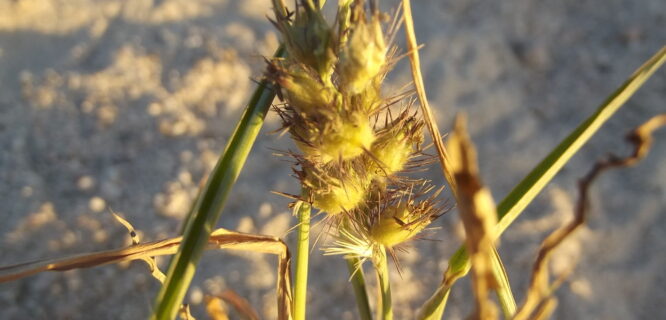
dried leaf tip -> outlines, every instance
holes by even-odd
[[[475,296],[476,307],[471,319],[497,319],[497,308],[488,295],[490,289],[497,287],[492,268],[494,250],[495,228],[497,217],[494,201],[489,190],[483,186],[480,179],[475,148],[466,130],[466,117],[462,115],[457,115],[454,130],[448,141],[448,148],[453,175],[458,187],[458,204],[465,231],[465,240],[472,264],[473,278],[473,289]]]

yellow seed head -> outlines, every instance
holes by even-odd
[[[277,82],[284,90],[290,104],[296,111],[311,114],[317,113],[318,109],[327,108],[336,108],[338,93],[334,88],[327,86],[309,73],[299,68],[293,68],[288,74],[282,74],[278,76]]]
[[[342,119],[338,119],[328,132],[323,132],[319,151],[322,156],[322,160],[326,163],[337,159],[348,160],[352,159],[360,155],[371,146],[375,138],[373,130],[367,117],[358,114],[353,116],[348,122]]]
[[[345,175],[339,172],[331,172],[329,173],[338,175],[337,177],[328,175],[326,172],[310,170],[305,170],[305,176],[304,183],[309,187],[314,207],[327,213],[333,215],[346,211],[351,211],[360,205],[365,199],[369,185],[369,181],[358,174],[358,173],[351,171]],[[337,171],[337,169],[332,167],[328,167],[323,170]]]
[[[334,215],[346,211],[350,211],[354,209],[362,202],[365,197],[365,190],[356,184],[352,186],[331,186],[326,190],[321,190],[313,194],[313,206],[318,209],[326,212],[329,214]]]
[[[352,96],[352,100],[354,104],[359,106],[359,109],[364,111],[369,115],[373,115],[381,106],[385,101],[382,99],[380,91],[381,82],[380,79],[375,79],[365,87],[365,89],[361,95],[356,95]]]
[[[297,124],[292,128],[292,132],[298,137],[297,144],[303,153],[310,158],[316,158],[324,164],[339,160],[344,161],[354,159],[370,148],[375,139],[375,134],[368,118],[357,112],[344,116],[333,114],[324,121],[313,120],[305,124]]]
[[[358,94],[364,91],[367,86],[371,83],[384,67],[386,62],[386,46],[381,28],[380,20],[377,15],[373,15],[370,21],[366,22],[364,18],[358,20],[357,24],[352,28],[349,40],[341,50],[338,65],[339,80],[342,90],[354,94]]]
[[[423,142],[422,123],[413,117],[407,117],[407,113],[403,113],[400,117],[388,125],[388,127],[381,131],[377,139],[371,149],[374,159],[369,159],[369,171],[380,177],[384,177],[389,176],[404,169],[405,166],[414,152],[416,147]]]
[[[292,22],[290,17],[280,1],[273,0],[277,21],[274,23],[282,34],[282,37],[290,56],[296,60],[307,65],[317,71],[323,81],[328,82],[333,71],[333,66],[336,58],[334,53],[335,37],[332,30],[328,25],[318,7],[314,7],[306,0],[300,10],[296,10],[295,15]]]
[[[409,240],[422,231],[431,221],[430,219],[420,219],[419,210],[413,210],[406,202],[401,204],[387,208],[382,212],[379,221],[370,228],[370,238],[378,243],[388,247],[392,247]]]
[[[408,141],[403,133],[399,131],[398,135],[390,137],[387,136],[383,143],[378,143],[373,145],[372,152],[376,159],[371,159],[370,166],[372,167],[371,172],[381,176],[389,176],[402,170],[412,154],[412,144]],[[379,160],[381,164],[376,161]]]

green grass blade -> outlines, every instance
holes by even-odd
[[[174,319],[185,295],[196,270],[196,266],[206,245],[211,232],[214,228],[224,207],[227,197],[241,170],[262,125],[266,114],[276,94],[269,81],[263,80],[255,91],[234,132],[222,156],[211,174],[203,191],[195,203],[184,230],[183,239],[178,252],[171,261],[165,282],[157,295],[155,308],[151,319],[157,319],[161,320]],[[281,46],[276,52],[275,56],[279,57],[284,54],[284,50]]]
[[[498,285],[496,293],[504,315],[504,319],[512,319],[514,314],[516,313],[517,307],[514,296],[512,292],[508,276],[498,251],[495,247],[492,262],[493,273]]]
[[[514,221],[523,210],[568,161],[615,112],[633,95],[654,72],[666,62],[666,47],[662,47],[659,51],[638,69],[628,80],[604,101],[597,111],[582,123],[533,169],[500,203],[497,208],[499,219],[497,236],[499,236]],[[469,270],[469,261],[463,245],[454,255],[449,263],[449,270]],[[441,319],[444,310],[439,304],[444,303],[445,299],[430,299],[423,308],[427,310],[441,310],[442,313],[433,312],[420,319]],[[444,294],[439,290],[450,290],[451,286],[441,286],[434,295],[440,297],[449,296]]]
[[[377,308],[378,315],[377,320],[393,320],[392,297],[391,292],[389,270],[386,250],[382,247],[381,254],[375,260],[375,266],[380,293]]]
[[[354,257],[346,257],[345,260],[346,260],[349,273],[351,276],[351,280],[354,291],[355,297],[357,303],[359,314],[359,318],[362,320],[372,320],[372,316],[371,311],[369,304],[369,300],[365,283],[365,280],[362,267],[358,258]]]
[[[502,233],[517,217],[555,175],[569,160],[616,111],[623,105],[666,60],[666,47],[662,47],[657,53],[644,64],[620,87],[604,101],[597,111],[580,125],[567,137],[512,190],[497,207],[500,220],[498,224],[498,235]]]
[[[294,320],[304,320],[306,316],[307,281],[308,275],[309,245],[310,216],[311,212],[311,207],[309,203],[299,201],[294,209],[297,214],[299,219],[297,249],[294,284]]]
[[[441,319],[444,313],[445,309],[450,293],[450,288],[445,284],[440,284],[440,286],[435,293],[429,300],[425,302],[423,307],[419,311],[417,315],[416,319],[423,319],[434,320]]]

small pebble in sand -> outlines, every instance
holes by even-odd
[[[95,186],[95,179],[92,177],[87,175],[80,178],[79,178],[77,182],[77,186],[80,190],[87,191],[91,189]]]
[[[99,197],[95,196],[96,197],[91,198],[89,202],[89,208],[94,212],[99,212],[103,211],[106,207],[106,203],[105,200]]]

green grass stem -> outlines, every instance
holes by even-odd
[[[307,283],[308,277],[309,243],[310,220],[311,210],[310,203],[299,201],[295,209],[298,215],[299,224],[297,234],[298,238],[297,245],[296,262],[295,269],[294,300],[293,315],[295,320],[304,320],[306,316]]]
[[[260,82],[252,97],[222,155],[210,176],[200,196],[193,206],[192,213],[186,223],[182,242],[177,253],[173,258],[170,264],[166,279],[155,300],[155,308],[151,319],[168,320],[175,318],[193,277],[199,260],[206,245],[209,237],[221,214],[230,191],[240,173],[250,151],[262,126],[267,112],[276,94],[269,81],[265,80]],[[275,56],[280,57],[284,55],[284,50],[282,46],[276,51]]]
[[[387,255],[386,254],[386,250],[382,248],[381,253],[374,261],[377,275],[380,293],[377,306],[378,315],[376,319],[387,320],[392,320],[393,316],[392,303],[389,272]]]
[[[345,260],[347,264],[348,270],[351,277],[351,282],[354,290],[355,298],[357,303],[359,314],[359,318],[362,320],[372,320],[372,316],[371,311],[369,305],[369,298],[368,298],[363,269],[358,258],[354,257],[346,257]]]

